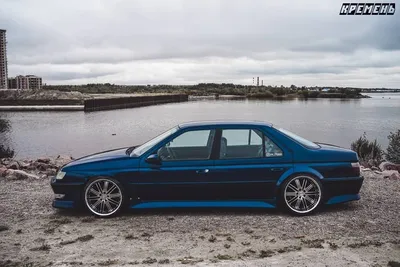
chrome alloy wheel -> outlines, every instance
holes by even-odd
[[[299,176],[291,179],[286,185],[284,189],[284,199],[286,204],[293,212],[301,214],[309,213],[317,207],[320,202],[321,198],[321,188],[318,182],[314,179],[310,177],[306,176]]]
[[[100,178],[93,181],[86,187],[85,194],[85,201],[86,205],[91,212],[99,216],[105,217],[110,216],[118,211],[122,205],[123,199],[122,193],[121,189],[117,183],[109,179],[104,178]]]

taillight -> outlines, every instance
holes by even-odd
[[[359,162],[355,162],[351,163],[351,165],[357,176],[359,176],[361,171],[360,165]]]

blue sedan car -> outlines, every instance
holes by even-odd
[[[142,145],[103,152],[81,158],[69,163],[61,168],[51,182],[54,193],[58,195],[53,202],[55,208],[71,208],[83,205],[93,214],[103,217],[113,216],[127,206],[134,209],[147,208],[184,207],[245,207],[274,208],[280,206],[297,215],[310,214],[323,204],[335,204],[359,199],[359,192],[363,182],[357,154],[350,150],[331,145],[311,142],[286,130],[277,128],[266,122],[191,122],[178,125]]]

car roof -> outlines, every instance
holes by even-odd
[[[251,121],[227,120],[221,121],[215,120],[217,121],[194,121],[190,122],[182,123],[177,126],[180,128],[185,128],[203,126],[261,126],[272,127],[273,125],[274,124],[262,121]]]

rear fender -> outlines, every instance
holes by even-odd
[[[308,166],[304,165],[303,166],[299,165],[301,166],[295,166],[284,173],[282,175],[276,184],[276,187],[279,188],[284,181],[290,177],[291,177],[298,174],[310,174],[320,179],[321,180],[324,178],[321,173],[320,173],[316,170]]]

